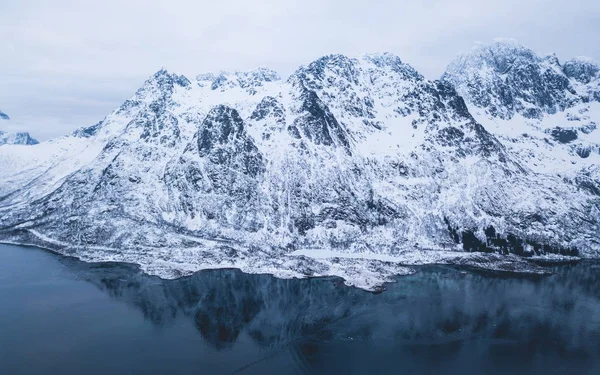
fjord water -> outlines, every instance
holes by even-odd
[[[588,262],[555,267],[556,275],[534,279],[481,274],[443,266],[422,267],[415,275],[399,277],[397,283],[387,285],[387,291],[378,295],[345,286],[338,278],[283,280],[266,275],[248,275],[235,270],[211,270],[176,280],[164,280],[143,274],[133,264],[90,264],[34,248],[0,245],[0,374],[284,374],[288,373],[493,374],[600,374],[600,264]]]

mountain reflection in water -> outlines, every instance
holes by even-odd
[[[516,373],[600,373],[600,270],[597,263],[583,262],[579,264],[556,267],[554,276],[538,278],[499,277],[440,266],[423,267],[414,275],[399,277],[398,282],[387,286],[388,290],[377,295],[346,286],[338,279],[281,280],[267,275],[248,275],[236,270],[210,270],[175,280],[164,280],[144,274],[130,264],[90,264],[53,255],[75,278],[92,284],[115,300],[133,307],[165,335],[177,335],[175,325],[182,319],[191,322],[206,345],[197,349],[219,354],[222,359],[237,352],[235,347],[253,347],[252,353],[218,368],[225,373],[473,373],[499,374],[508,371]],[[173,362],[173,373],[202,373],[200,368],[180,368]],[[172,337],[174,345],[187,345]]]

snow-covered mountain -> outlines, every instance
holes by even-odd
[[[412,272],[403,266],[433,262],[449,262],[503,270],[545,272],[529,261],[544,256],[575,255],[594,257],[599,255],[600,196],[594,170],[597,152],[581,157],[577,150],[594,144],[594,97],[597,73],[593,64],[555,65],[505,41],[500,49],[510,57],[487,61],[485,46],[456,60],[441,81],[429,81],[393,54],[366,55],[356,58],[330,54],[302,67],[285,80],[269,69],[233,73],[203,74],[192,80],[162,69],[147,80],[134,96],[101,122],[59,139],[34,146],[47,156],[35,160],[0,149],[0,163],[11,167],[2,171],[0,187],[0,240],[40,245],[87,260],[111,260],[139,263],[146,272],[173,278],[203,268],[236,267],[248,272],[271,273],[281,277],[339,275],[350,284],[371,289],[399,273]],[[587,106],[577,123],[577,146],[562,142],[564,128],[546,128],[546,119]],[[551,84],[542,79],[543,94],[534,94],[530,81],[511,71],[520,61],[530,61],[532,74],[538,74],[534,63],[553,73]],[[516,119],[531,127],[531,135],[513,141],[497,128]],[[564,153],[529,156],[524,150],[544,141]],[[480,91],[469,89],[477,79],[488,84]],[[557,173],[556,159],[566,158]],[[573,167],[573,155],[584,161]],[[486,255],[472,250],[497,252]],[[468,106],[458,92],[468,97]]]
[[[0,130],[0,146],[5,145],[34,145],[40,143],[33,138],[26,132],[21,132],[15,133],[5,132]],[[10,121],[10,117],[5,113],[0,111],[0,126]]]
[[[11,133],[0,131],[0,146],[8,144],[9,145],[34,145],[39,143],[38,141],[31,137],[29,133],[25,132]]]

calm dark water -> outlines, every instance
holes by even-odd
[[[247,275],[235,270],[204,271],[190,277],[168,281],[145,275],[133,266],[120,264],[88,264],[33,248],[0,245],[0,374],[286,374],[290,373],[357,374],[600,374],[600,263],[586,263],[557,267],[556,275],[537,279],[489,276],[440,266],[424,267],[416,275],[401,277],[384,292],[378,295],[347,287],[335,279],[281,280],[265,275]]]

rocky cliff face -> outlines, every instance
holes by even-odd
[[[593,101],[584,95],[594,82],[594,66],[564,68],[523,48],[491,46],[491,50],[460,58],[440,81],[429,81],[391,53],[352,57],[328,55],[298,69],[285,81],[267,68],[245,73],[202,74],[194,80],[162,70],[153,75],[135,95],[101,122],[58,141],[90,145],[86,163],[79,163],[57,182],[40,187],[31,174],[19,177],[19,187],[0,185],[0,235],[4,240],[41,245],[88,260],[115,260],[139,263],[146,271],[170,278],[203,268],[237,267],[249,272],[268,272],[279,276],[340,275],[354,285],[371,288],[397,273],[409,272],[398,263],[455,262],[509,270],[536,270],[522,258],[511,255],[482,257],[471,250],[536,257],[551,254],[597,256],[600,249],[598,184],[592,165],[568,176],[532,169],[533,160],[490,125],[491,118],[509,122],[518,116],[535,122]],[[551,144],[569,148],[574,136],[564,126],[543,132]],[[543,154],[536,158],[538,164],[551,165],[554,160]],[[542,139],[522,137],[522,143],[533,147]]]

